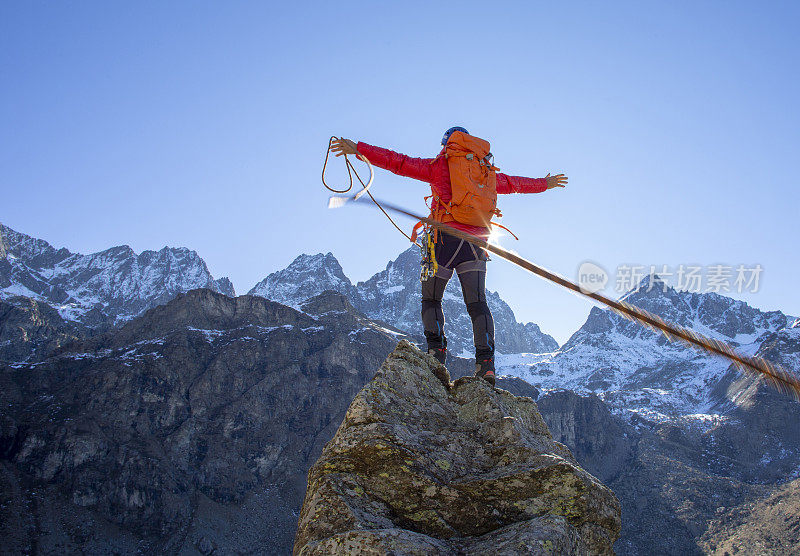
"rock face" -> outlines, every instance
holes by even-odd
[[[700,554],[715,550],[720,554],[734,546],[742,547],[745,539],[751,538],[761,546],[793,546],[783,540],[797,538],[797,533],[789,526],[797,520],[770,522],[770,518],[794,506],[797,500],[780,494],[794,492],[781,485],[786,481],[797,478],[800,473],[800,443],[796,423],[800,421],[800,404],[771,390],[758,380],[740,379],[731,383],[732,397],[740,403],[731,410],[730,416],[708,415],[708,424],[689,418],[658,423],[638,417],[628,420],[611,413],[607,405],[594,395],[578,395],[570,391],[548,392],[540,397],[537,404],[554,437],[568,446],[580,464],[614,490],[622,505],[622,530],[614,549],[619,555],[637,555],[653,552],[653,547],[666,554]],[[792,329],[779,332],[773,345],[788,351]],[[779,495],[776,502],[762,500],[774,491]],[[773,359],[788,365],[792,356]],[[764,510],[750,515],[751,508]],[[774,507],[786,500],[787,507]]]
[[[59,354],[37,364],[0,365],[0,538],[9,553],[243,553],[289,553],[292,545],[297,516],[306,485],[306,472],[342,419],[348,404],[396,343],[396,336],[355,312],[345,297],[329,292],[310,300],[298,311],[253,295],[232,298],[207,290],[194,290],[151,310],[117,330],[64,347]]]
[[[631,427],[611,414],[607,405],[595,395],[580,396],[570,391],[552,391],[538,399],[537,405],[554,439],[568,446],[582,466],[609,486],[631,463],[634,456],[634,432]]]
[[[733,554],[771,554],[794,555],[800,554],[800,478],[782,486],[769,496],[762,500],[747,503],[718,517],[711,525],[703,537],[702,545],[704,553],[722,556]]]
[[[294,549],[295,554],[346,554],[357,548],[375,554],[610,554],[620,528],[620,505],[611,491],[577,465],[569,450],[552,438],[533,400],[493,389],[480,379],[463,378],[451,384],[446,369],[405,341],[400,343],[374,377],[354,399],[339,429],[310,471]]]
[[[718,386],[721,400],[715,409],[729,417],[712,430],[714,448],[734,460],[739,476],[748,482],[772,483],[784,481],[788,477],[795,478],[800,475],[800,429],[796,426],[800,419],[800,403],[768,387],[761,378],[740,375],[735,369],[731,368]],[[773,334],[764,342],[756,354],[780,365],[787,370],[800,376],[800,327],[792,327]]]
[[[0,301],[0,361],[18,362],[31,361],[38,361],[54,350],[65,344],[85,337],[86,333],[85,329],[77,323],[63,320],[58,312],[46,303],[19,296]]]
[[[181,293],[198,288],[206,288],[231,296],[235,294],[231,282],[225,278],[214,280],[205,263],[196,252],[185,248],[164,248],[159,251],[147,251],[137,254],[128,246],[115,247],[89,255],[72,253],[64,248],[56,249],[46,242],[15,231],[0,224],[0,298],[26,296],[49,304],[59,311],[62,317],[96,329],[121,324],[157,305],[165,303]]]

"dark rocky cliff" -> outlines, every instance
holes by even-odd
[[[71,346],[39,364],[0,367],[0,533],[6,550],[17,553],[52,552],[243,552],[289,553],[308,469],[343,418],[348,403],[396,343],[395,337],[353,311],[346,298],[331,292],[308,301],[301,312],[259,297],[243,296],[235,299],[207,290],[195,290],[150,311],[116,331]]]
[[[0,361],[39,361],[63,345],[85,337],[88,331],[81,324],[64,320],[55,309],[46,303],[22,296],[17,296],[0,301]]]
[[[798,504],[797,488],[786,488],[785,481],[797,478],[800,467],[800,447],[796,425],[800,419],[800,403],[776,393],[757,379],[745,378],[730,382],[731,397],[739,401],[730,417],[718,416],[716,421],[701,423],[688,419],[682,423],[656,423],[639,418],[625,420],[611,413],[608,406],[595,395],[579,395],[570,391],[547,392],[538,399],[537,404],[555,439],[568,445],[580,464],[614,490],[622,505],[622,526],[620,538],[614,547],[619,555],[650,554],[648,547],[658,547],[658,553],[671,554],[735,553],[733,546],[743,550],[749,538],[762,547],[788,548],[798,536],[797,523],[786,510]],[[776,342],[787,342],[791,336],[788,331],[777,334]],[[776,515],[786,516],[786,522],[777,523],[770,521]],[[749,510],[754,508],[758,513],[750,517]]]

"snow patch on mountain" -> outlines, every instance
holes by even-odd
[[[498,372],[519,377],[542,389],[565,388],[580,392],[597,394],[618,413],[627,414],[635,413],[650,420],[678,419],[690,414],[705,415],[717,401],[712,394],[713,388],[723,379],[732,364],[727,359],[707,354],[682,343],[667,341],[663,336],[607,310],[594,307],[583,326],[558,350],[545,354],[525,354],[497,359]],[[785,329],[793,319],[778,311],[763,312],[744,303],[718,294],[681,292],[667,287],[656,277],[646,277],[637,288],[624,296],[625,301],[659,315],[667,320],[732,345],[742,354],[753,355],[777,332]]]

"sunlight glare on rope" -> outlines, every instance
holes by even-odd
[[[328,208],[333,209],[342,207],[347,202],[348,198],[339,196],[330,196],[328,203]]]

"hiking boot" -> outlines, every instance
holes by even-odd
[[[447,351],[445,346],[440,348],[429,348],[428,353],[432,355],[438,361],[443,365],[445,365]]]
[[[479,359],[476,359],[476,370],[474,376],[482,378],[488,382],[491,386],[495,386],[495,370],[493,358],[483,358]]]

